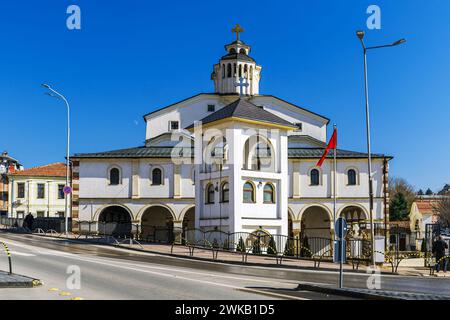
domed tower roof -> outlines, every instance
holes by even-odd
[[[245,95],[254,95],[259,94],[259,85],[261,66],[257,65],[255,60],[251,57],[249,55],[251,47],[242,41],[240,39],[240,33],[244,32],[244,30],[238,23],[231,31],[236,34],[236,40],[224,46],[227,52],[214,67],[211,78],[214,82],[215,88],[215,92],[222,94],[237,94],[242,93]]]

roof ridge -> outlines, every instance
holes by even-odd
[[[37,166],[26,168],[20,171],[23,171],[35,169],[42,168],[54,165],[60,164],[65,165],[65,163],[63,162],[55,162],[51,163],[43,165]]]

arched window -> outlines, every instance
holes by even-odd
[[[237,72],[236,65],[236,63],[234,63],[233,66],[233,77],[235,77]]]
[[[109,177],[110,185],[119,185],[120,183],[120,170],[117,168],[111,168],[109,173]]]
[[[222,68],[222,78],[225,78],[225,66],[223,63]]]
[[[239,65],[239,69],[238,67],[239,72],[238,75],[240,79],[242,76],[242,65]]]
[[[311,182],[309,183],[313,186],[316,186],[320,184],[320,173],[318,169],[313,169],[312,171],[311,169],[310,176]]]
[[[227,76],[228,78],[232,77],[232,67],[230,63],[228,63],[227,66]]]
[[[160,168],[156,168],[152,170],[152,185],[161,185],[162,183],[162,170]]]
[[[254,203],[255,201],[255,193],[254,186],[251,182],[247,182],[244,184],[243,191],[243,201],[247,203]]]
[[[224,182],[222,185],[221,190],[221,202],[229,202],[229,184],[228,182]]]
[[[347,171],[348,185],[352,185],[352,186],[357,184],[357,182],[356,171],[354,169],[350,169]]]
[[[229,51],[230,54],[235,54],[236,53],[236,49],[235,48],[231,48]]]
[[[274,187],[272,184],[268,183],[266,183],[263,190],[264,194],[264,203],[275,203],[275,200]]]
[[[244,66],[244,78],[248,78],[248,67],[246,63]]]
[[[209,184],[206,189],[206,204],[213,204],[214,202],[214,198],[215,192],[213,184]]]
[[[246,53],[245,49],[241,48],[239,52],[239,53],[243,54],[247,54]]]

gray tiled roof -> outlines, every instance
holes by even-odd
[[[320,158],[324,152],[325,148],[288,148],[288,158]],[[368,154],[359,152],[339,149],[337,149],[337,155],[336,153],[337,158],[367,158]],[[373,158],[382,158],[386,155],[380,154],[375,154],[371,153]],[[328,154],[327,153],[327,158],[332,158],[334,155],[334,150],[330,150]],[[390,155],[385,157],[388,158],[392,158]]]
[[[73,156],[75,158],[170,158],[172,154],[179,156],[189,157],[190,155],[194,156],[193,148],[185,147],[186,148],[178,147],[148,147],[143,146],[139,147],[122,149],[110,151],[93,153],[78,153]]]
[[[245,54],[241,53],[229,53],[221,57],[221,60],[232,60],[236,59],[240,60],[245,61],[255,62],[255,60],[249,56]]]
[[[235,117],[240,118],[260,121],[272,124],[277,124],[286,126],[290,126],[293,128],[297,128],[295,125],[277,116],[272,113],[265,110],[261,107],[259,107],[250,102],[245,99],[240,98],[235,101],[220,109],[204,118],[200,120],[202,124],[205,124],[223,119],[231,117]],[[186,128],[187,129],[194,128],[194,123]]]
[[[173,154],[178,157],[182,156],[185,157],[194,156],[194,149],[187,147],[150,147],[140,146],[142,147],[129,148],[103,152],[91,153],[78,153],[71,157],[76,158],[171,158],[172,153]],[[306,159],[311,158],[319,158],[323,155],[324,148],[288,148],[288,158],[302,158]],[[366,153],[337,149],[337,158],[367,158],[367,153]],[[384,154],[372,154],[372,157],[377,158],[384,158]],[[328,154],[327,158],[333,157],[333,149]],[[385,156],[389,159],[393,158],[390,156]]]

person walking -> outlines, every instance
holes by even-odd
[[[31,233],[33,229],[34,219],[34,215],[33,217],[32,213],[28,213],[25,218],[24,220],[24,224],[30,231]]]
[[[433,244],[432,248],[432,252],[435,256],[436,260],[436,272],[439,273],[441,266],[441,262],[443,265],[443,270],[445,274],[447,267],[447,259],[444,259],[445,255],[445,252],[448,247],[447,243],[443,240],[442,236],[439,236]]]

